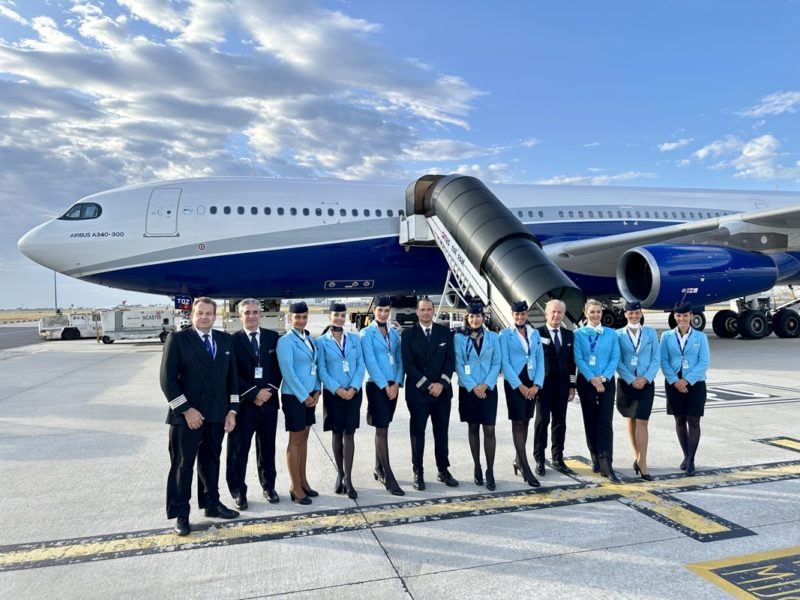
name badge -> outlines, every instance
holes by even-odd
[[[350,369],[349,364],[346,360],[344,361],[342,361],[342,368],[344,373],[350,373]]]
[[[631,359],[630,361],[630,365],[634,367],[638,365],[638,356],[634,355]]]
[[[591,366],[595,366],[596,364],[596,356],[592,355],[589,359],[589,363],[587,363]]]
[[[468,364],[464,366],[464,371],[466,375],[471,375],[471,365]]]
[[[254,370],[254,378],[259,379],[263,377],[263,368],[261,367],[256,367]]]
[[[527,369],[530,370],[534,370],[534,367],[531,359],[528,359],[527,364]]]
[[[388,355],[389,364],[390,366],[394,366],[395,364],[395,360],[393,355],[391,354]]]
[[[310,372],[311,376],[316,376],[317,369],[316,364],[313,364],[312,363]]]
[[[689,364],[687,359],[683,359],[681,362],[681,368],[683,369],[687,369],[689,368]]]

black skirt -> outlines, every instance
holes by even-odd
[[[388,428],[393,419],[399,397],[394,400],[389,400],[388,396],[385,390],[379,387],[372,381],[366,383],[367,405],[367,423],[377,428]]]
[[[509,420],[516,421],[524,421],[533,418],[536,403],[535,399],[527,400],[518,389],[514,388],[505,380],[504,385]],[[527,373],[527,367],[524,365],[518,376],[522,384],[529,387],[533,385]]]
[[[466,390],[466,388],[459,386],[458,410],[461,422],[465,422],[472,424],[495,425],[497,412],[497,400],[498,396],[497,389],[487,389],[487,395],[485,399],[480,399],[472,392]]]
[[[680,393],[674,386],[669,384],[665,380],[665,388],[667,400],[667,414],[679,416],[685,416],[702,417],[704,414],[704,408],[706,400],[706,386],[705,381],[698,381],[693,385],[688,385],[688,393]]]
[[[323,430],[338,433],[342,433],[353,434],[360,424],[360,413],[362,401],[362,391],[358,390],[354,397],[350,400],[345,400],[325,389],[323,392]]]
[[[647,383],[640,391],[636,389],[619,377],[618,381],[616,401],[617,410],[622,416],[639,420],[649,420],[652,410],[654,398],[654,382]]]
[[[315,412],[315,407],[307,407],[304,402],[300,402],[294,395],[284,394],[282,400],[282,407],[285,417],[285,423],[286,431],[295,432],[303,431],[307,427],[316,423]]]

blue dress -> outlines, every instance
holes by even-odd
[[[351,434],[360,426],[360,411],[362,400],[362,393],[361,389],[364,377],[365,367],[362,355],[360,339],[357,334],[342,332],[342,346],[339,345],[330,330],[316,340],[318,370],[323,389],[323,430]],[[355,388],[356,394],[349,400],[343,400],[335,392],[340,388]]]
[[[543,351],[539,332],[528,324],[525,339],[518,333],[516,327],[510,327],[501,331],[499,335],[502,352],[502,370],[504,377],[504,386],[509,420],[516,421],[526,421],[533,417],[535,409],[536,402],[525,398],[517,388],[521,384],[528,386],[536,385],[540,388],[543,384],[545,372]]]
[[[367,423],[377,428],[388,428],[393,418],[399,398],[389,399],[385,389],[390,382],[399,384],[402,388],[404,376],[401,348],[401,338],[398,332],[387,324],[385,337],[377,321],[373,321],[369,326],[361,330],[361,346],[367,373],[366,393],[367,397]]]
[[[650,327],[641,327],[638,338],[631,334],[626,327],[617,330],[619,342],[620,358],[617,368],[618,382],[616,404],[618,412],[624,417],[642,420],[649,420],[652,410],[655,389],[654,380],[660,368],[660,350],[656,331]],[[631,384],[639,377],[643,377],[648,381],[642,389],[636,390]]]
[[[708,339],[705,333],[693,329],[689,329],[689,335],[682,348],[677,328],[662,333],[660,346],[661,366],[665,379],[665,390],[667,398],[667,413],[678,416],[690,416],[703,417],[706,398],[706,372],[710,361]],[[681,393],[672,385],[681,377],[689,383],[688,393]]]

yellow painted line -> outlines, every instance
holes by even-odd
[[[625,499],[653,513],[661,516],[699,534],[710,535],[724,533],[730,531],[729,527],[690,510],[679,504],[653,494],[645,490],[635,490],[624,493]]]
[[[800,451],[800,441],[792,439],[786,438],[780,438],[775,440],[771,440],[769,444],[798,451]]]
[[[791,560],[796,557],[800,558],[800,546],[744,555],[686,565],[689,570],[724,590],[737,598],[747,599],[773,597],[789,599],[800,597],[800,586],[794,591],[788,590],[771,595],[762,593],[752,594],[740,586],[745,585],[755,592],[777,587],[784,583],[792,585],[800,583],[800,579],[786,582],[781,582],[787,578],[798,577],[799,560]],[[794,568],[787,569],[781,565],[757,565],[769,561],[774,561],[789,557]],[[726,579],[724,575],[745,574],[747,578],[738,585]],[[736,569],[725,572],[720,572],[727,568]]]

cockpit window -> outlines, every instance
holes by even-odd
[[[79,203],[69,208],[65,214],[60,217],[61,220],[84,220],[97,218],[102,214],[102,209],[100,205],[93,203]]]

